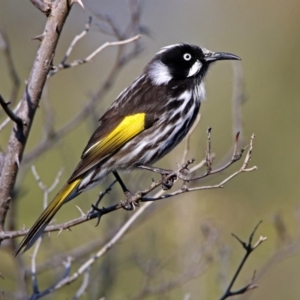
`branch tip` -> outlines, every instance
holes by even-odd
[[[254,235],[259,227],[263,221],[261,220],[260,220],[253,230],[249,238],[249,243],[253,243],[252,242]]]
[[[80,0],[70,0],[70,5],[72,5],[76,3],[78,3],[84,10],[85,8],[82,1]]]
[[[33,37],[33,38],[30,39],[32,40],[37,40],[41,42],[42,42],[45,37],[45,32],[41,34]]]
[[[236,235],[233,233],[230,234],[244,247],[242,248],[246,248],[247,246],[247,244],[243,241]]]
[[[80,213],[81,217],[84,217],[85,215],[85,214],[82,210],[78,205],[75,205],[78,210]]]
[[[0,95],[0,104],[5,112],[11,120],[17,124],[17,125],[23,127],[21,126],[26,125],[26,122],[22,122],[24,121],[14,113],[9,107],[10,102],[6,102],[3,98],[1,94]]]

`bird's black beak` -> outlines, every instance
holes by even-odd
[[[241,60],[241,58],[235,55],[230,53],[220,52],[208,52],[210,53],[206,53],[204,59],[207,63],[209,63],[220,60]]]

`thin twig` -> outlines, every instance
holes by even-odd
[[[64,66],[71,53],[73,49],[77,42],[81,39],[89,32],[92,21],[92,17],[90,16],[87,23],[86,22],[85,29],[80,34],[76,35],[72,42],[71,43],[64,56],[60,64],[60,65]]]
[[[11,117],[10,119],[9,117],[5,119],[0,125],[0,133],[6,125],[11,121]],[[15,115],[18,110],[19,110],[21,103],[20,101],[14,109],[13,108],[13,112]]]
[[[246,156],[243,163],[242,167],[237,171],[232,174],[226,178],[218,184],[209,186],[203,186],[191,188],[187,188],[178,190],[171,193],[165,194],[157,198],[153,197],[142,197],[141,201],[143,202],[148,201],[154,201],[164,199],[178,195],[183,193],[195,191],[200,190],[210,189],[223,188],[224,185],[229,181],[238,175],[243,172],[250,172],[256,170],[257,168],[256,166],[249,168],[248,167],[249,161],[250,163],[252,153],[254,136],[253,134],[251,137],[249,148]],[[232,163],[232,162],[225,164],[225,166],[218,169],[218,170],[212,171],[208,174],[203,175],[201,176],[197,176],[197,179],[200,179],[212,174],[216,174],[218,172],[216,171],[220,172],[229,167]],[[187,178],[181,176],[179,172],[178,172],[176,173],[175,173],[180,179],[188,181],[190,180],[194,180],[194,178],[191,179]]]
[[[188,133],[185,139],[185,145],[182,157],[181,164],[184,164],[186,162],[188,153],[189,153],[190,147],[190,138],[192,134],[198,125],[201,119],[201,115],[200,112],[197,116],[195,121],[192,127]]]
[[[224,300],[232,296],[243,294],[248,291],[257,287],[255,284],[253,284],[255,277],[255,273],[257,272],[254,272],[251,280],[249,284],[248,284],[244,287],[236,291],[231,291],[232,288],[234,284],[242,269],[251,253],[262,243],[267,239],[266,237],[262,236],[260,236],[257,242],[253,245],[252,244],[254,235],[256,231],[261,223],[261,220],[255,227],[250,236],[248,240],[248,242],[244,242],[238,237],[234,234],[232,234],[239,242],[245,250],[246,251],[244,256],[235,273],[226,290],[222,296],[221,296],[220,300]]]
[[[49,77],[50,77],[57,73],[60,70],[74,67],[91,61],[98,53],[102,51],[106,48],[112,46],[118,46],[127,44],[137,40],[142,37],[140,36],[142,35],[137,35],[133,37],[122,41],[108,42],[105,43],[94,51],[90,55],[83,59],[79,59],[72,62],[68,64],[64,62],[58,65],[58,67],[53,67],[53,71],[52,69],[48,76]],[[71,48],[70,52],[73,49]],[[68,50],[69,51],[70,47]]]
[[[33,293],[35,294],[39,293],[38,283],[37,279],[36,264],[36,258],[41,244],[42,240],[40,237],[37,241],[36,245],[35,245],[33,253],[31,259],[31,277],[32,281]]]
[[[210,174],[212,170],[213,158],[211,154],[211,133],[212,129],[210,126],[207,130],[207,141],[206,158],[206,166],[207,168],[206,173],[209,174]]]
[[[34,165],[32,165],[31,169],[34,176],[38,184],[38,185],[43,192],[44,197],[43,198],[43,206],[44,210],[47,207],[48,203],[48,196],[51,191],[56,187],[59,182],[60,178],[62,174],[62,169],[58,172],[52,184],[49,188],[43,183]],[[33,254],[31,258],[31,272],[33,291],[34,294],[39,294],[38,281],[37,282],[36,263],[36,259],[42,240],[42,235],[37,241],[36,245],[35,246]]]
[[[190,176],[186,176],[182,171],[186,170],[187,166],[179,169],[177,172],[174,172],[155,167],[152,167],[143,165],[139,165],[138,168],[144,169],[161,174],[168,174],[168,178],[172,178],[174,175],[185,182],[186,182],[199,180],[211,175],[219,173],[226,169],[236,162],[241,159],[245,149],[250,146],[245,147],[239,151],[237,151],[237,147],[239,135],[239,133],[236,134],[235,140],[235,144],[233,148],[233,153],[231,159],[226,163],[222,166],[216,169],[212,170],[212,165],[214,156],[211,152],[211,128],[208,128],[207,133],[207,145],[206,156],[204,160],[203,160],[189,171],[189,173],[192,173],[206,164],[207,169],[205,173],[201,175],[192,177]],[[254,134],[251,138],[251,146],[253,142]],[[189,165],[194,162],[194,160],[190,160]],[[252,145],[251,150],[252,152]]]
[[[79,299],[85,291],[87,287],[89,282],[90,272],[90,268],[88,268],[85,272],[83,277],[83,281],[82,284],[76,293],[73,298],[73,300]]]
[[[18,126],[22,126],[27,124],[26,123],[12,111],[9,107],[10,102],[6,102],[0,94],[0,104],[5,112],[11,120],[17,124]]]

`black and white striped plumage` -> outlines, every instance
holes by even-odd
[[[140,164],[147,165],[155,163],[180,143],[192,126],[199,111],[201,102],[205,97],[204,78],[211,62],[218,60],[233,59],[239,59],[236,55],[225,53],[214,53],[194,45],[184,44],[177,44],[162,48],[146,66],[142,75],[137,78],[132,84],[121,93],[101,119],[99,127],[104,126],[107,116],[122,113],[122,115],[130,115],[144,111],[150,120],[155,120],[151,126],[130,140],[104,163],[100,164],[97,171],[91,170],[88,175],[82,182],[80,188],[90,187],[92,181],[95,185],[113,169],[119,169],[128,170]],[[97,141],[97,130],[94,135]],[[92,137],[90,143],[93,144],[94,138]]]
[[[24,251],[30,248],[62,205],[84,191],[91,188],[98,183],[109,173],[116,170],[129,170],[140,165],[149,165],[154,163],[169,152],[186,136],[197,116],[201,103],[205,96],[205,92],[203,80],[211,63],[218,60],[233,59],[240,59],[233,54],[218,52],[214,53],[194,45],[182,44],[167,46],[159,51],[147,65],[142,74],[128,88],[123,91],[99,120],[99,126],[92,136],[83,152],[81,160],[70,178],[53,200],[38,219],[23,240],[16,251],[17,255],[24,247]]]

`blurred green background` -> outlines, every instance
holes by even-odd
[[[161,47],[180,42],[197,44],[214,51],[230,52],[240,56],[244,75],[246,101],[242,108],[244,140],[246,144],[252,133],[256,134],[251,165],[258,165],[258,171],[242,174],[227,184],[224,189],[192,193],[158,202],[137,222],[123,240],[93,266],[91,283],[83,299],[97,299],[104,295],[109,299],[130,299],[139,292],[146,276],[144,268],[159,264],[150,281],[150,286],[175,279],[193,262],[193,266],[206,260],[209,253],[213,258],[202,276],[191,280],[162,295],[152,295],[149,299],[183,299],[184,295],[190,294],[192,299],[218,299],[244,254],[241,246],[231,237],[233,232],[245,241],[259,220],[264,220],[257,233],[267,236],[268,240],[253,253],[237,281],[236,290],[248,283],[256,269],[259,288],[240,299],[299,299],[300,261],[299,250],[299,161],[300,93],[300,1],[293,0],[279,1],[203,0],[167,1],[143,0],[141,23],[150,30],[150,37],[144,36],[142,40],[144,51],[122,69],[110,91],[98,105],[96,115],[100,116],[121,91],[140,74],[144,66]],[[233,73],[230,61],[213,65],[207,77],[207,100],[201,107],[202,120],[192,136],[190,156],[200,160],[205,156],[206,128],[212,126],[213,152],[217,154],[216,163],[222,160],[233,144],[232,123],[232,97]],[[108,48],[86,65],[60,72],[50,80],[45,94],[54,112],[54,127],[58,129],[81,109],[105,79],[115,59],[117,48]],[[31,38],[43,32],[45,17],[28,1],[16,1],[2,0],[0,4],[0,25],[9,36],[15,64],[23,85],[29,73],[38,45]],[[101,247],[132,212],[118,211],[104,217],[97,228],[94,221],[85,223],[59,235],[55,233],[44,240],[36,263],[43,263],[56,254],[69,251],[97,239]],[[60,187],[73,170],[95,125],[94,119],[88,119],[33,163],[44,183],[50,186],[59,169],[64,168]],[[85,11],[75,4],[67,21],[56,52],[55,64],[59,63],[74,36],[82,31],[89,15],[96,13],[110,13],[121,27],[129,20],[127,1],[110,1],[84,0]],[[17,211],[18,228],[30,226],[42,209],[42,194],[28,166],[23,166],[16,187],[19,192]],[[110,177],[106,182],[63,207],[54,220],[59,223],[78,216],[77,204],[86,212],[102,188],[114,178]],[[5,279],[0,278],[0,290],[8,293],[16,288],[16,271],[11,253],[3,246],[0,250],[0,271]],[[104,42],[113,38],[101,34],[93,24],[90,33],[74,49],[70,60],[84,57]],[[45,111],[41,101],[41,108],[37,113],[26,151],[33,149],[42,140]],[[139,171],[123,177],[132,190],[149,186],[151,176]],[[0,92],[5,99],[9,97],[11,85],[3,55],[0,52]],[[41,289],[46,287],[64,273],[61,266],[44,271],[40,278]],[[173,169],[181,159],[183,143],[157,165]],[[206,254],[202,247],[207,243],[202,226],[208,226],[218,236]],[[206,185],[218,182],[239,168],[240,162],[218,175],[200,183]],[[55,294],[54,298],[69,299],[82,282],[78,282]],[[10,124],[0,134],[0,149],[4,152],[11,129]],[[120,200],[120,189],[116,186],[105,200],[104,205]],[[284,225],[283,237],[279,238],[275,224],[279,225],[278,217]],[[30,257],[27,253],[23,257],[28,266]],[[74,264],[73,271],[83,259]],[[1,110],[1,121],[6,117]]]

